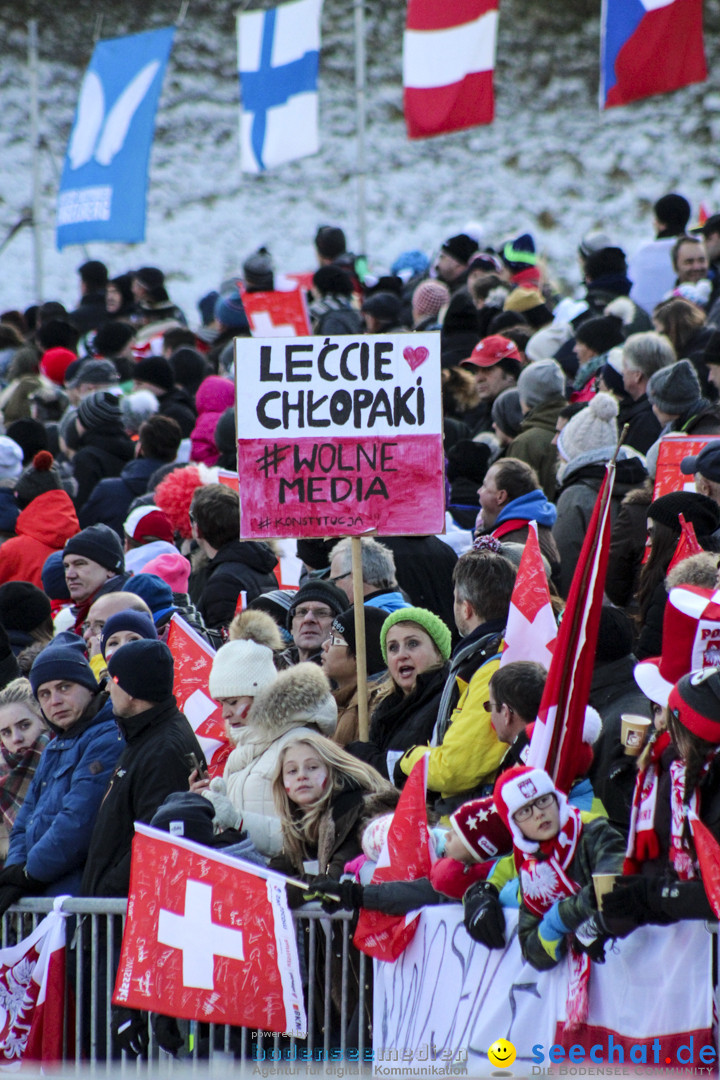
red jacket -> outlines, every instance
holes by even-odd
[[[67,541],[81,530],[72,500],[64,490],[52,490],[36,497],[19,515],[16,525],[16,536],[4,542],[0,548],[0,583],[12,581],[27,581],[42,589],[41,571],[45,560],[54,552],[63,549]]]

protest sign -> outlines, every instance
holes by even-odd
[[[375,532],[381,535],[438,533],[444,529],[444,492],[439,334],[314,337],[299,339],[236,339],[236,381],[242,538],[344,536]]]
[[[698,454],[706,444],[720,437],[720,436],[693,436],[670,434],[661,439],[659,450],[653,495],[653,500],[671,492],[684,491],[695,492],[694,476],[682,474],[680,467],[683,458]]]

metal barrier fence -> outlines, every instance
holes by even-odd
[[[349,912],[327,915],[316,905],[308,905],[294,914],[308,1022],[307,1040],[284,1037],[282,1033],[184,1021],[178,1022],[186,1043],[176,1059],[159,1048],[150,1024],[148,1060],[164,1059],[164,1072],[191,1062],[235,1059],[274,1066],[316,1062],[347,1061],[348,1051],[362,1065],[369,1039],[365,1021],[373,1004],[367,987],[372,962],[351,944]],[[111,1003],[119,946],[127,908],[127,901],[66,898],[60,909],[67,914],[67,953],[63,1045],[63,1060],[81,1069],[112,1071],[129,1056],[112,1052]],[[51,898],[29,898],[13,906],[1,919],[0,936],[2,947],[12,946],[28,935],[54,906]],[[74,1011],[67,1007],[74,998]]]

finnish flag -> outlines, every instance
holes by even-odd
[[[241,166],[243,171],[257,173],[295,159],[316,153],[319,149],[317,84],[319,59],[322,0],[293,0],[272,9],[239,14],[237,22],[240,88],[242,101],[241,122]]]

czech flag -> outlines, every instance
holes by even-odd
[[[600,107],[607,108],[625,104],[648,96],[673,91],[690,84],[705,81],[707,73],[703,41],[702,0],[603,0],[602,25]]]

